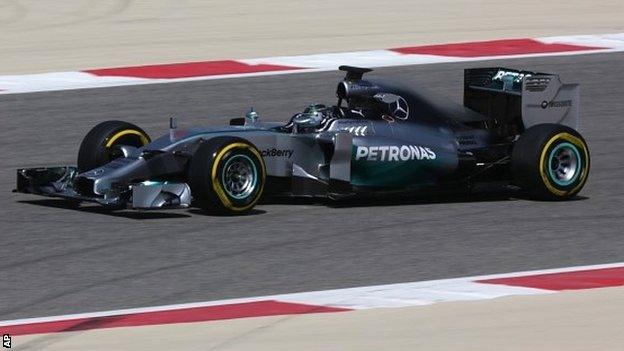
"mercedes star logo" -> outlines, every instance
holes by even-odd
[[[406,120],[409,116],[409,107],[406,100],[403,98],[399,96],[397,100],[394,102],[392,112],[393,117],[394,117],[401,120]]]

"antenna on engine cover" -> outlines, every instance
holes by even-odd
[[[361,80],[364,74],[373,70],[369,68],[365,68],[343,65],[339,66],[339,70],[347,72],[345,77],[344,80],[347,81],[352,81]]]

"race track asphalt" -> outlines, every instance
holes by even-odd
[[[459,101],[463,67],[500,65],[560,73],[564,81],[581,83],[582,113],[581,131],[590,145],[593,165],[588,183],[578,200],[558,203],[538,202],[500,196],[432,202],[399,200],[360,203],[339,207],[313,203],[277,203],[260,205],[252,215],[241,217],[214,217],[191,210],[164,212],[108,212],[90,205],[75,209],[64,206],[60,201],[13,193],[16,167],[74,163],[81,137],[95,124],[106,119],[124,119],[142,126],[153,136],[166,132],[169,116],[178,116],[180,125],[223,124],[254,106],[264,120],[285,120],[311,102],[333,102],[335,83],[343,76],[338,72],[303,74],[0,96],[0,288],[0,320],[17,318],[271,294],[588,264],[624,261],[624,157],[624,54],[597,54],[377,69],[373,75],[407,80]]]

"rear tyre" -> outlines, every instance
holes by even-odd
[[[217,137],[209,140],[201,145],[191,159],[188,172],[188,178],[194,203],[198,206],[209,212],[228,215],[248,213],[256,204],[262,195],[266,176],[266,170],[263,158],[255,146],[243,139],[231,137]]]
[[[555,124],[540,124],[527,129],[515,143],[512,153],[511,167],[516,184],[531,197],[544,200],[564,200],[574,197],[583,187],[586,182],[590,168],[590,157],[588,147],[583,137],[575,130],[566,126]]]
[[[148,134],[136,125],[127,122],[114,120],[100,123],[91,129],[84,138],[79,148],[77,164],[79,172],[84,172],[101,166],[111,161],[115,158],[113,151],[115,146],[122,145],[132,146],[138,148],[144,146],[150,142]]]

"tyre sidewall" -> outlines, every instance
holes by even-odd
[[[209,211],[224,214],[239,214],[247,212],[260,200],[264,188],[266,173],[265,165],[262,157],[258,150],[249,142],[240,138],[224,137],[207,140],[195,153],[189,167],[189,182],[191,186],[191,191],[197,205]],[[236,198],[232,196],[225,190],[224,177],[225,168],[229,160],[241,156],[245,156],[251,160],[255,169],[255,185],[251,193],[243,198]]]
[[[512,154],[512,170],[517,184],[531,195],[538,198],[551,200],[566,199],[576,195],[582,188],[587,180],[590,167],[590,158],[587,144],[581,135],[573,129],[566,126],[554,124],[544,124],[531,127],[521,136],[514,146]],[[571,144],[578,154],[580,162],[579,173],[570,184],[562,185],[556,182],[550,172],[550,156],[554,149],[563,144]]]
[[[568,132],[562,132],[554,135],[546,141],[540,155],[540,175],[543,184],[549,192],[557,196],[562,196],[575,195],[583,186],[587,178],[589,167],[589,155],[587,145],[578,133],[573,134]],[[580,161],[579,169],[574,181],[567,185],[561,185],[556,182],[549,171],[550,163],[551,159],[550,156],[554,150],[563,145],[572,145],[575,149]]]
[[[77,163],[79,171],[84,172],[101,166],[111,161],[111,148],[118,145],[127,145],[137,147],[143,146],[150,142],[148,134],[136,125],[122,121],[106,121],[97,125],[90,130],[84,138],[79,148]]]

